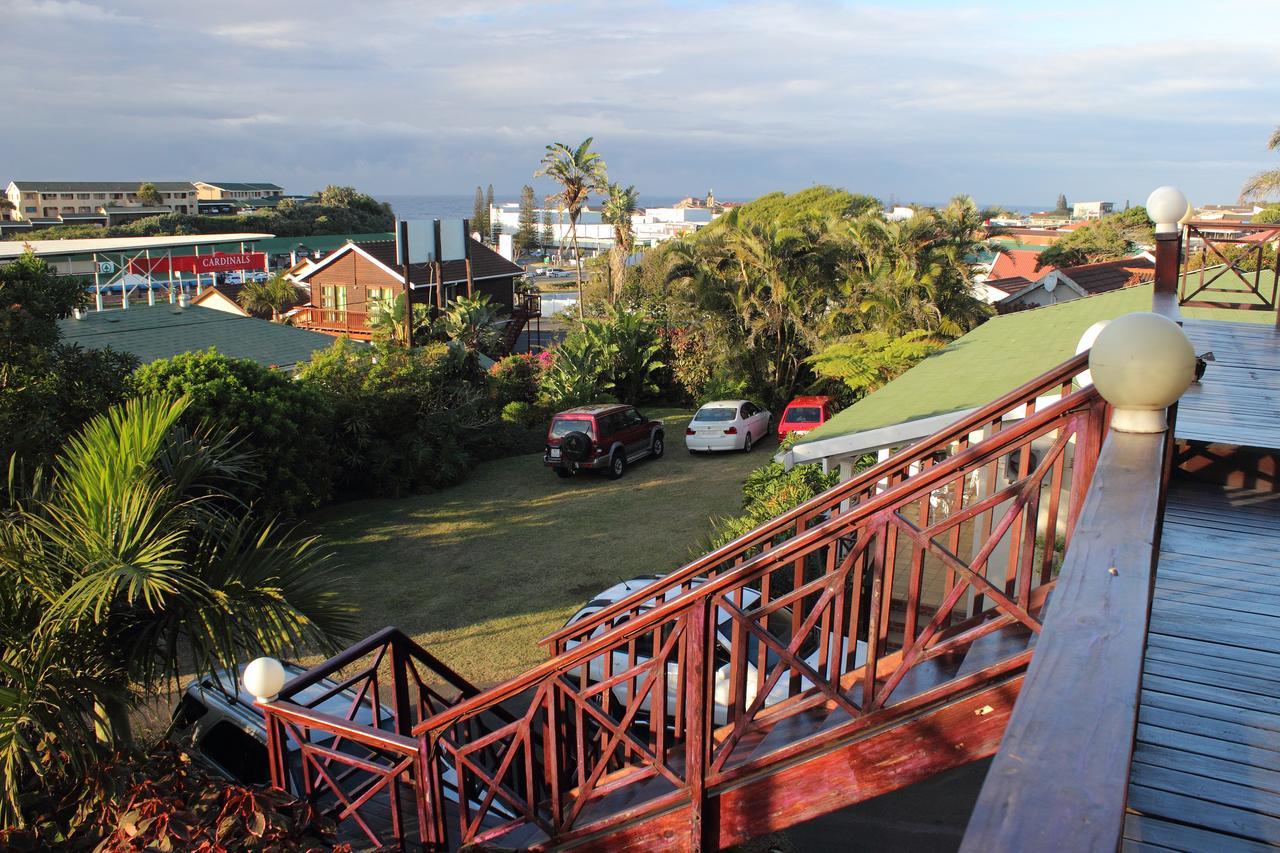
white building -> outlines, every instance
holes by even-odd
[[[650,246],[692,232],[714,220],[720,214],[706,208],[689,207],[645,208],[632,216],[632,225],[637,245]],[[608,250],[613,244],[613,227],[603,221],[601,211],[584,208],[577,222],[577,242],[584,253],[595,253]],[[570,247],[568,215],[561,209],[537,209],[536,214],[537,230],[541,233],[544,213],[549,215],[553,246]],[[500,225],[503,234],[515,234],[519,229],[520,206],[516,203],[490,206],[490,221]]]
[[[1072,219],[1096,219],[1113,212],[1115,206],[1113,202],[1097,201],[1073,202]]]

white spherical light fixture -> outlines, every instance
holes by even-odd
[[[242,682],[246,690],[258,700],[264,702],[270,701],[276,698],[286,681],[286,674],[283,666],[279,660],[268,657],[259,657],[246,666],[242,676]]]
[[[1158,433],[1167,429],[1166,409],[1179,399],[1194,379],[1195,355],[1192,345],[1180,326],[1163,316],[1154,313],[1136,312],[1115,318],[1098,335],[1090,350],[1089,364],[1094,386],[1113,408],[1111,428],[1119,432]]]
[[[1188,201],[1184,194],[1176,188],[1171,186],[1161,186],[1153,191],[1147,199],[1146,208],[1148,215],[1155,224],[1156,233],[1169,233],[1177,230],[1177,224],[1187,211]]]
[[[1079,340],[1075,350],[1076,356],[1091,349],[1098,336],[1109,323],[1109,320],[1103,320],[1095,323],[1086,329]],[[1093,382],[1091,372],[1085,369],[1077,378],[1077,384],[1082,388],[1090,386]]]
[[[1190,201],[1188,201],[1186,211],[1182,218],[1176,223],[1180,226],[1184,226],[1194,218],[1194,207]]]

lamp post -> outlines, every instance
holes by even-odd
[[[1181,397],[1194,379],[1196,357],[1191,343],[1180,326],[1162,315],[1146,312],[1135,312],[1115,318],[1099,332],[1090,349],[1089,368],[1093,383],[1103,398],[1112,405],[1111,429],[1119,432],[1140,433],[1161,433],[1168,428],[1166,410]]]
[[[1155,224],[1156,252],[1154,290],[1156,294],[1176,295],[1179,263],[1179,247],[1181,239],[1181,227],[1179,223],[1187,213],[1190,203],[1181,191],[1171,186],[1160,186],[1149,195],[1146,205],[1148,215]]]

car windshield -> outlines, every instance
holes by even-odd
[[[821,418],[821,411],[820,407],[814,406],[804,406],[800,407],[795,407],[788,410],[784,422],[791,423],[807,424],[810,423],[819,423]]]
[[[694,420],[702,422],[725,422],[734,420],[736,415],[736,409],[732,408],[718,407],[703,407],[695,415]]]
[[[586,433],[589,437],[594,437],[593,421],[585,419],[564,419],[558,418],[553,421],[550,432],[550,437],[561,438],[571,432],[578,431]]]
[[[783,607],[769,614],[766,618],[766,626],[769,633],[776,637],[781,645],[789,646],[792,640],[792,613],[789,607]],[[733,643],[733,618],[721,618],[717,626],[717,632],[720,640],[717,644],[717,667],[729,663],[728,652]],[[801,659],[807,658],[819,650],[820,638],[819,630],[815,626],[797,649],[797,656]],[[758,664],[760,652],[760,640],[755,633],[747,631],[745,637],[747,645],[747,660],[753,664]],[[765,652],[766,665],[770,668],[780,660],[776,650],[766,645]]]

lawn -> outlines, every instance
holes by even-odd
[[[666,420],[667,454],[661,459],[636,462],[618,482],[590,474],[563,481],[542,465],[540,454],[482,463],[463,484],[448,490],[396,500],[369,500],[330,507],[311,517],[310,523],[334,545],[351,575],[365,633],[393,624],[411,634],[430,651],[481,686],[503,680],[545,659],[539,640],[600,591],[621,580],[644,574],[669,572],[702,551],[713,517],[735,514],[740,508],[742,480],[751,469],[766,464],[776,444],[763,441],[751,455],[738,453],[691,457],[684,447],[684,430],[692,412],[656,409],[645,413]]]

